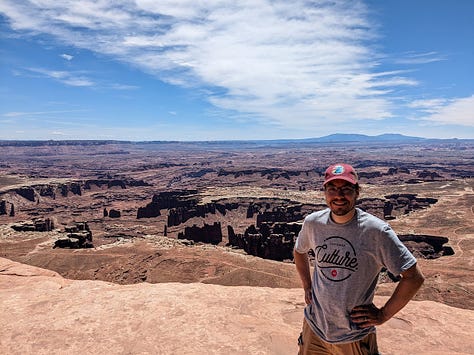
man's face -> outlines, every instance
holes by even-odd
[[[332,181],[331,181],[325,185],[325,196],[326,202],[332,213],[337,216],[343,216],[349,213],[355,209],[355,205],[359,194],[353,185],[346,181],[337,179]]]

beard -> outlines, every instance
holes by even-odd
[[[332,213],[337,216],[342,216],[346,215],[352,211],[353,211],[355,207],[355,203],[351,203],[351,201],[344,199],[342,200],[334,200],[330,202],[329,206],[330,208]]]

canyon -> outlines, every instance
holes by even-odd
[[[441,141],[433,142],[339,142],[318,143],[302,141],[268,142],[131,142],[97,141],[0,142],[0,259],[48,270],[67,280],[105,282],[117,285],[179,284],[199,289],[199,294],[206,294],[204,287],[227,287],[231,289],[212,289],[218,302],[223,302],[233,288],[251,287],[245,297],[264,292],[283,292],[294,303],[297,313],[291,313],[291,335],[297,337],[302,310],[300,282],[292,261],[292,249],[303,219],[309,213],[325,208],[321,187],[325,167],[336,162],[348,162],[358,170],[362,189],[358,207],[386,220],[417,258],[427,280],[413,302],[426,302],[456,309],[468,322],[472,322],[474,283],[472,279],[474,240],[474,141]],[[397,284],[392,275],[381,273],[377,296],[381,299],[388,296]],[[394,342],[386,345],[384,352],[396,354]],[[294,349],[285,342],[284,349]],[[457,353],[468,353],[469,347]],[[426,355],[435,348],[427,347]]]

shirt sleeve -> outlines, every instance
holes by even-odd
[[[381,247],[382,262],[389,272],[396,276],[398,276],[403,272],[407,270],[414,265],[417,261],[413,255],[401,241],[393,230],[389,225],[385,225],[387,226],[382,230],[385,236],[383,244]]]
[[[304,221],[301,229],[296,240],[294,248],[295,251],[301,254],[307,253],[311,248],[311,246],[310,227],[307,218]]]

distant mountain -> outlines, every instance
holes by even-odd
[[[404,143],[425,142],[429,139],[418,137],[406,136],[399,134],[383,134],[375,136],[371,136],[360,134],[347,134],[337,133],[317,138],[313,138],[305,139],[305,141],[310,142],[328,143],[355,142],[383,142],[392,143],[397,142]]]
[[[448,139],[426,138],[387,133],[379,135],[372,136],[361,134],[351,134],[338,133],[316,138],[297,139],[249,140],[229,140],[191,141],[130,141],[108,140],[0,140],[0,147],[7,146],[55,146],[72,145],[93,146],[113,144],[154,145],[166,148],[173,145],[177,145],[182,148],[185,146],[194,149],[196,145],[201,146],[217,148],[222,147],[249,148],[288,145],[311,144],[363,144],[368,143],[387,144],[450,143],[463,143],[474,144],[474,139],[466,139],[450,138]]]

